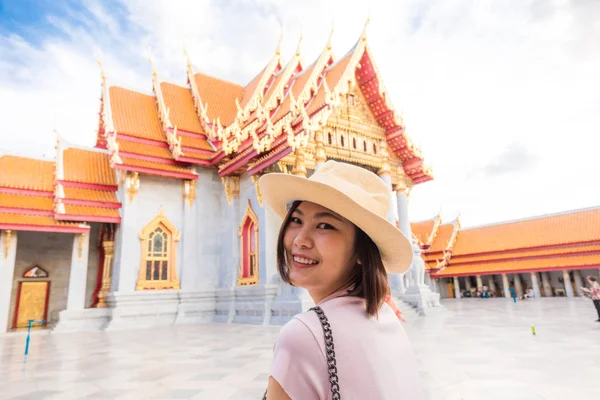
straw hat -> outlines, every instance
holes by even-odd
[[[309,178],[277,173],[263,175],[259,181],[259,187],[263,198],[276,213],[284,218],[293,202],[298,200],[311,202],[327,208],[349,220],[365,232],[379,248],[383,263],[388,273],[401,273],[409,270],[413,256],[411,243],[402,232],[389,222],[386,218],[390,205],[390,192],[387,186],[378,176],[367,170],[353,165],[329,160]]]

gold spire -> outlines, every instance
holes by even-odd
[[[281,30],[276,49],[276,56],[280,56],[281,54],[281,48],[283,37],[283,29],[281,26]]]
[[[300,56],[300,48],[303,38],[302,30],[301,32],[300,37],[298,42],[295,54],[298,59]]]
[[[366,21],[364,26],[363,31],[361,35],[361,39],[362,41],[366,41],[367,37],[367,28],[370,22],[370,16],[369,16]]]
[[[332,50],[332,39],[334,31],[334,26],[332,22],[332,26],[327,43],[327,50],[330,51]]]

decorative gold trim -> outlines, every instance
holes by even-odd
[[[112,263],[114,256],[114,241],[104,241],[102,244],[104,250],[104,254],[103,273],[101,287],[100,291],[98,294],[98,302],[96,306],[98,308],[107,308],[108,306],[106,301],[106,297],[110,290],[112,282]]]
[[[126,193],[129,198],[131,205],[133,202],[133,200],[137,195],[139,191],[139,176],[138,172],[132,171],[134,172],[128,171],[125,180],[126,189]]]
[[[295,152],[295,159],[294,166],[292,171],[292,175],[300,176],[302,177],[306,177],[307,173],[307,171],[304,163],[305,159],[304,150],[303,148],[297,148]]]
[[[248,199],[247,205],[244,216],[242,218],[241,223],[238,229],[238,234],[240,242],[240,256],[241,263],[238,272],[238,285],[253,285],[258,284],[259,276],[259,260],[258,256],[259,252],[259,223],[258,218],[252,208],[250,199]],[[249,248],[247,253],[250,258],[253,254],[254,255],[256,262],[255,274],[245,278],[242,277],[243,272],[244,254],[245,256],[244,249],[243,230],[247,219],[252,221],[254,228],[254,232],[250,233],[254,235],[255,248],[256,252],[252,253]],[[248,260],[249,264],[250,260]]]
[[[192,207],[194,202],[196,198],[196,188],[197,184],[196,180],[184,180],[183,183],[183,189],[184,201],[188,201],[189,202],[189,206]]]
[[[225,191],[227,198],[228,204],[231,205],[233,199],[238,199],[240,192],[240,176],[226,176],[221,178],[224,185]]]
[[[84,242],[86,233],[82,233],[79,235],[78,250],[78,260],[82,260]]]
[[[12,232],[11,230],[5,230],[5,236],[4,234],[5,240],[5,250],[4,257],[5,261],[8,257],[8,254],[10,250],[10,248]]]
[[[255,187],[256,194],[258,201],[260,207],[263,207],[263,201],[262,196],[260,190],[259,184],[258,183],[261,175],[259,174],[254,174],[256,175],[251,175],[252,182],[254,183]]]
[[[165,216],[163,207],[161,206],[157,215],[140,231],[139,235],[141,251],[141,259],[136,290],[155,290],[180,289],[180,284],[177,275],[177,266],[176,262],[177,244],[180,240],[180,233],[172,223]],[[162,227],[166,232],[168,236],[167,251],[167,255],[168,267],[166,280],[146,280],[145,274],[146,270],[147,252],[147,248],[146,244],[150,233],[154,232],[158,227]]]

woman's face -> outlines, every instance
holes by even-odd
[[[341,288],[349,281],[352,268],[356,265],[354,243],[355,245],[356,228],[351,222],[326,208],[310,202],[302,202],[292,214],[283,238],[289,269],[289,278],[293,285],[306,288],[316,303]]]

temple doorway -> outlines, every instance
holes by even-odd
[[[17,329],[22,328],[27,328],[29,320],[47,320],[48,303],[50,291],[50,284],[49,280],[40,280],[40,278],[48,278],[48,273],[38,266],[34,266],[25,272],[23,278],[32,280],[19,281],[13,324],[13,328]],[[45,323],[34,323],[31,327],[36,327],[45,325]]]

